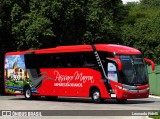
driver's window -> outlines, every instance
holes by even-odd
[[[113,63],[108,63],[108,77],[109,79],[114,81],[117,82],[118,82],[117,69],[115,64]]]

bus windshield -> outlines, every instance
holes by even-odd
[[[120,59],[122,63],[122,70],[120,74],[122,83],[124,84],[133,85],[141,85],[146,84],[148,83],[148,79],[147,70],[143,59],[141,55],[120,55]]]

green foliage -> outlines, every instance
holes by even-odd
[[[25,15],[23,20],[21,20],[21,22],[17,24],[13,27],[12,28],[12,34],[17,38],[17,42],[16,42],[19,47],[18,48],[22,49],[22,47],[25,48],[32,48],[32,49],[41,47],[43,43],[47,42],[44,40],[51,40],[48,38],[52,38],[54,35],[53,31],[52,31],[50,26],[52,25],[51,21],[48,19],[42,16],[37,16],[36,14],[32,14],[30,13]]]
[[[160,119],[160,112],[159,110],[158,115],[153,115],[151,116],[150,114],[149,118],[156,119]]]
[[[128,45],[132,47],[139,48],[137,49],[141,50],[145,57],[147,57],[153,59],[156,63],[160,63],[160,53],[159,55],[160,49],[160,39],[159,41],[160,35],[160,25],[159,27],[160,21],[160,9],[153,5],[159,0],[156,0],[148,1],[142,0],[142,3],[138,4],[134,3],[128,4],[125,6],[129,8],[129,13],[128,18],[127,18],[124,20],[125,24],[121,26],[122,32],[121,37],[123,40],[122,39],[123,44]],[[154,2],[154,4],[150,4],[150,2]]]
[[[83,0],[79,1],[75,0],[45,0],[47,1],[39,0],[23,0],[21,1],[17,0],[13,1],[9,0],[4,1],[0,0],[2,4],[1,3],[0,8],[3,14],[0,16],[0,20],[4,20],[5,22],[2,21],[2,25],[6,28],[2,28],[2,33],[7,28],[10,40],[12,41],[13,49],[17,50],[36,49],[46,47],[51,47],[59,45],[77,44],[92,43],[107,43],[120,42],[114,39],[121,39],[118,31],[120,27],[119,22],[123,20],[125,15],[124,8],[122,4],[121,0],[114,0],[116,1],[108,0]],[[9,38],[2,38],[3,41]],[[4,47],[8,46],[6,43]]]
[[[86,41],[87,44],[89,40],[90,42],[88,43],[110,43],[119,42],[118,39],[119,39],[117,30],[119,29],[119,25],[118,24],[123,17],[125,15],[121,14],[123,13],[123,7],[121,6],[121,2],[117,0],[118,1],[107,0],[109,1],[103,0],[90,0],[87,5],[88,11],[87,10],[86,21],[86,29],[87,29],[85,33],[84,32],[84,36],[91,36],[92,41],[87,38],[86,39],[87,43]],[[84,41],[82,42],[85,42],[85,37],[84,39],[83,37]],[[117,39],[116,41],[114,40]],[[89,33],[91,34],[88,34]]]
[[[160,0],[141,0],[142,5],[145,4],[143,5],[148,5],[148,7],[150,7],[159,8],[160,6]]]
[[[0,30],[2,26],[2,20],[0,18]]]
[[[21,5],[19,4],[14,3],[13,8],[11,14],[11,19],[13,23],[12,28],[12,34],[14,38],[15,40],[16,38],[17,49],[22,49],[20,50],[29,49],[36,49],[44,46],[43,44],[47,43],[45,42],[51,42],[49,41],[53,40],[54,34],[52,28],[51,29],[52,24],[49,18],[45,17],[44,10],[47,8],[43,7],[45,8],[42,7],[46,5],[42,4],[44,3],[37,5],[39,2],[32,2],[31,0],[30,4],[26,4],[24,5],[29,5],[24,7],[31,8],[27,10],[18,5]],[[36,5],[43,8],[44,9],[35,9],[35,7]],[[39,6],[40,5],[42,6]],[[41,11],[38,11],[39,10]],[[29,12],[30,11],[32,12]]]

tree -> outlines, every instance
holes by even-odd
[[[31,1],[24,4],[26,4],[26,5],[19,6],[19,5],[23,3],[15,3],[12,9],[11,16],[12,24],[13,22],[12,29],[12,34],[14,38],[15,40],[16,38],[17,49],[22,49],[20,50],[29,49],[36,49],[42,47],[50,45],[51,41],[53,40],[54,34],[51,27],[52,24],[49,18],[45,17],[42,13],[34,8],[35,4],[37,4]],[[45,9],[44,7],[43,9],[39,9],[41,10]],[[23,6],[24,6],[26,7],[24,8]],[[44,4],[39,4],[42,5]],[[28,6],[26,6],[27,4]],[[39,7],[41,7],[40,5]]]
[[[121,28],[122,30],[122,34],[123,44],[128,45],[132,47],[139,48],[137,49],[141,50],[145,57],[147,57],[152,59],[157,63],[159,63],[160,61],[160,53],[159,55],[160,47],[160,42],[159,37],[160,39],[160,32],[159,34],[160,28],[159,26],[160,22],[160,9],[158,9],[153,6],[147,4],[142,1],[143,2],[139,4],[135,4],[135,6],[131,7],[130,6],[130,11],[127,19],[125,19],[125,23]],[[159,1],[157,0],[153,1],[155,2]]]
[[[141,0],[141,4],[143,5],[147,5],[151,7],[158,8],[159,8],[160,4],[160,0]]]
[[[90,0],[87,5],[86,25],[86,31],[84,34],[84,42],[89,43],[118,43],[119,37],[118,32],[117,32],[119,28],[119,24],[122,19],[123,19],[126,14],[127,13],[123,11],[124,9],[122,6],[122,2],[119,0],[111,1],[113,0],[94,0]],[[86,35],[88,37],[85,39]]]
[[[114,0],[116,1],[108,0],[83,0],[79,1],[75,0],[61,0],[63,1],[55,0],[54,1],[50,0],[45,1],[39,0],[28,0],[27,2],[21,1],[16,1],[13,5],[11,13],[12,27],[12,34],[14,39],[16,39],[16,43],[19,49],[37,48],[46,47],[52,47],[58,45],[80,44],[87,43],[103,43],[120,42],[115,39],[120,39],[120,36],[118,35],[119,25],[120,21],[125,17],[121,0]]]

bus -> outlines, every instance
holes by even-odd
[[[149,95],[149,82],[146,62],[150,63],[152,67],[152,70],[154,70],[154,62],[151,60],[143,57],[141,52],[137,49],[126,46],[111,44],[95,44],[93,45],[84,45],[62,46],[58,46],[53,48],[49,48],[36,50],[30,50],[15,52],[9,52],[5,54],[4,71],[4,82],[5,92],[9,94],[24,95],[25,99],[29,100],[35,97],[45,96],[47,99],[52,100],[57,99],[58,96],[77,97],[91,98],[94,103],[99,103],[105,99],[112,99],[114,94],[118,102],[123,103],[127,101],[127,99],[143,98],[147,98]]]

